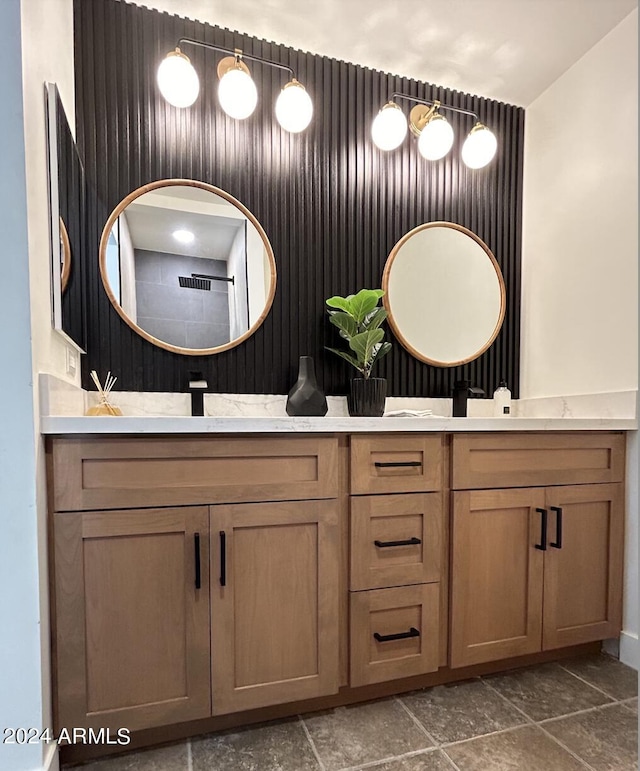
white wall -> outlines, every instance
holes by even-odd
[[[638,206],[637,183],[638,161],[638,121],[637,10],[592,48],[526,110],[523,231],[521,396],[525,398],[637,389],[638,382]]]
[[[524,185],[521,369],[521,397],[526,398],[633,390],[638,389],[638,16],[636,9],[545,91],[526,111]],[[628,443],[624,633],[621,639],[621,658],[638,666],[638,439],[634,432]]]
[[[0,381],[0,408],[3,412],[0,435],[0,613],[4,622],[0,627],[0,726],[45,728],[51,725],[50,673],[44,447],[40,436],[36,372],[43,371],[66,377],[66,342],[51,329],[49,250],[49,224],[44,106],[44,81],[57,82],[70,122],[74,115],[72,15],[72,0],[2,0],[0,7],[0,71],[2,79],[3,108],[0,135],[2,173],[0,177],[0,214],[3,242],[4,295],[0,308],[0,328],[10,331],[3,334],[4,376]],[[58,766],[53,747],[0,745],[0,768],[21,771]]]

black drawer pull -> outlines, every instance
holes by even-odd
[[[219,531],[220,547],[220,584],[222,587],[226,586],[226,535],[225,531]]]
[[[411,627],[409,631],[401,633],[386,635],[382,635],[378,633],[374,633],[373,635],[377,642],[383,642],[420,637],[420,633],[415,627]]]
[[[196,532],[194,535],[195,566],[195,588],[200,590],[201,586],[201,565],[200,542],[200,534]]]
[[[547,532],[548,514],[547,509],[541,508],[536,508],[536,512],[541,513],[541,523],[540,544],[535,544],[535,548],[539,550],[546,551],[547,549]]]
[[[414,537],[405,540],[391,541],[386,541],[374,540],[375,547],[382,548],[413,545],[418,545],[422,543],[421,538]]]
[[[406,461],[402,462],[398,461],[399,462],[374,462],[375,467],[380,468],[406,467],[418,467],[422,466],[422,461]]]
[[[551,506],[550,510],[556,513],[556,540],[549,543],[552,548],[562,549],[563,531],[563,510],[561,507]]]

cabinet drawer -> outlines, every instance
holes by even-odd
[[[440,490],[442,486],[443,450],[443,434],[414,435],[389,435],[351,436],[351,493],[358,494],[408,492],[422,492]]]
[[[442,493],[437,493],[353,497],[351,501],[351,590],[362,590],[439,581],[440,567],[442,528]]]
[[[416,675],[437,670],[439,655],[439,583],[350,593],[351,687],[359,686]]]
[[[600,432],[595,434],[573,432],[569,434],[457,434],[453,436],[452,475],[452,489],[468,489],[518,487],[594,483],[622,482],[624,473],[624,434]]]
[[[54,507],[58,511],[200,504],[315,499],[337,497],[337,438],[329,436],[267,436],[254,437],[199,436],[195,437],[95,438],[91,437],[53,438]]]

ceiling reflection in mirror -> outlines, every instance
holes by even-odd
[[[207,354],[227,350],[249,337],[263,322],[273,301],[276,277],[275,262],[268,238],[257,220],[241,203],[224,191],[204,183],[184,180],[164,180],[140,188],[125,199],[111,215],[103,233],[100,251],[100,267],[106,290],[117,312],[140,335],[158,346],[183,354]]]
[[[383,300],[389,314],[389,323],[401,344],[417,359],[436,366],[449,367],[466,363],[480,356],[493,343],[503,323],[506,306],[505,285],[498,263],[489,248],[476,234],[457,224],[448,222],[436,222],[420,225],[405,235],[394,247],[385,265],[382,286],[386,293]]]

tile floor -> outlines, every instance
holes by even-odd
[[[380,771],[579,771],[629,771],[637,768],[637,672],[603,655],[542,665],[447,686],[441,686],[375,702],[332,710],[251,728],[198,737],[187,742],[86,764],[80,771],[339,771],[371,768]]]

